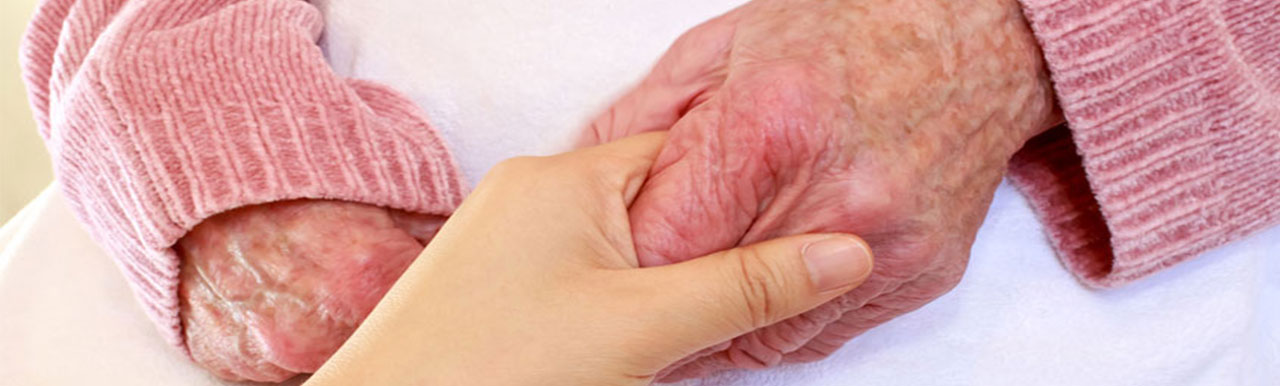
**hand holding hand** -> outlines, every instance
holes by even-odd
[[[552,157],[513,159],[500,164],[489,173],[341,350],[309,382],[315,385],[383,384],[496,385],[526,384],[647,385],[658,372],[676,360],[711,345],[803,312],[857,286],[870,273],[871,261],[865,243],[853,236],[834,234],[794,236],[718,252],[685,263],[638,270],[627,213],[665,136],[656,132]]]
[[[591,125],[586,144],[647,131],[670,129],[670,134],[631,210],[631,223],[641,266],[669,265],[718,250],[788,235],[816,232],[843,232],[864,236],[878,256],[875,272],[864,286],[816,310],[738,338],[724,351],[706,351],[672,374],[672,379],[703,375],[722,368],[756,367],[821,358],[863,331],[919,307],[955,286],[963,273],[971,244],[1010,157],[1026,140],[1058,122],[1049,81],[1036,44],[1014,0],[948,1],[922,0],[829,1],[804,0],[757,0],[696,28],[679,39],[646,79]]]

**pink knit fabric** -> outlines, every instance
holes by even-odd
[[[322,26],[319,14],[302,0],[47,0],[40,7],[23,44],[23,65],[37,121],[55,161],[58,179],[80,220],[117,260],[146,308],[170,342],[182,346],[176,294],[178,260],[169,247],[192,227],[209,216],[236,207],[291,198],[334,198],[434,214],[450,214],[465,191],[450,154],[413,104],[386,88],[333,75],[315,43]],[[1025,11],[1044,49],[1071,131],[1061,128],[1037,138],[1015,157],[1010,173],[1044,219],[1065,265],[1085,282],[1098,287],[1118,286],[1280,221],[1280,103],[1280,2],[1269,0],[1024,0]]]
[[[53,158],[57,179],[77,216],[95,238],[116,259],[145,309],[169,342],[183,348],[177,293],[179,260],[170,247],[190,229],[211,215],[242,206],[296,198],[340,199],[439,215],[449,215],[464,195],[463,181],[444,143],[410,101],[381,86],[335,76],[315,43],[322,28],[321,16],[310,4],[296,0],[47,0],[39,7],[23,43],[22,65],[39,128]]]
[[[1052,243],[1065,264],[1080,280],[1094,287],[1119,286],[1280,222],[1280,37],[1280,0],[1022,0],[1025,12],[1043,48],[1070,131],[1060,127],[1032,141],[1015,158],[1009,173],[1047,225]]]

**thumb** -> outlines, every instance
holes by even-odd
[[[870,274],[873,264],[870,248],[861,238],[840,234],[816,234],[786,237],[720,252],[672,265],[643,269],[643,279],[655,290],[654,309],[647,310],[656,333],[661,334],[664,344],[671,344],[662,352],[673,355],[672,360],[794,316],[814,308],[860,285]]]

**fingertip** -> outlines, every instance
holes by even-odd
[[[801,248],[801,255],[808,271],[811,282],[820,295],[836,292],[844,292],[855,287],[865,281],[873,267],[873,254],[865,241],[855,236],[835,233],[807,243]]]

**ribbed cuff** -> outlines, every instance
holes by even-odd
[[[1070,132],[1058,128],[1031,141],[1014,159],[1009,173],[1047,225],[1050,238],[1066,266],[1087,285],[1106,288],[1122,285],[1274,224],[1280,219],[1280,134],[1276,89],[1280,84],[1277,61],[1266,59],[1280,43],[1275,25],[1258,16],[1253,8],[1266,6],[1268,0],[1218,3],[1181,0],[1022,0],[1024,11],[1043,49]]]
[[[166,340],[184,350],[178,302],[179,258],[170,248],[193,227],[210,216],[239,207],[300,198],[344,200],[437,215],[449,215],[461,201],[466,187],[443,141],[410,101],[387,88],[369,83],[343,79],[332,73],[315,43],[321,27],[320,14],[303,2],[245,1],[221,8],[169,0],[126,2],[107,36],[73,29],[92,28],[96,19],[63,21],[58,17],[92,14],[94,2],[77,2],[70,12],[52,11],[37,16],[29,35],[24,63],[33,95],[43,95],[36,114],[47,113],[47,139],[59,181],[78,218],[117,261],[148,315],[158,324]]]

